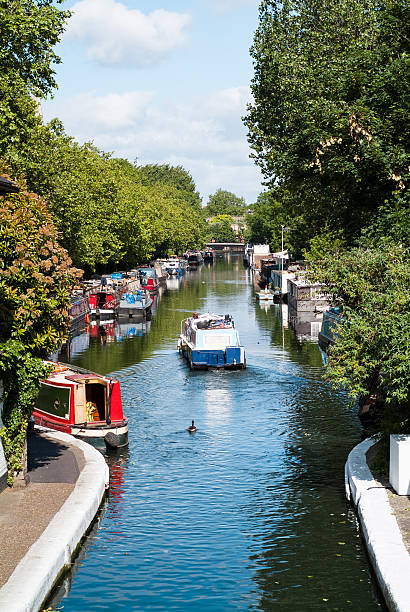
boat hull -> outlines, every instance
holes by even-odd
[[[105,439],[108,433],[115,434],[118,438],[118,448],[128,446],[128,422],[126,419],[119,423],[112,423],[109,425],[105,423],[100,424],[88,423],[70,425],[66,425],[41,415],[34,413],[34,422],[40,426],[70,434],[77,438],[87,442],[97,448],[102,449],[107,446]]]
[[[187,361],[191,370],[198,369],[206,370],[211,369],[246,369],[246,364],[245,352],[243,347],[226,347],[226,349],[204,350],[193,349],[182,341],[180,343],[180,348],[182,355]]]
[[[128,445],[128,423],[125,425],[118,425],[114,424],[108,425],[104,425],[100,427],[90,427],[88,424],[87,427],[73,426],[72,428],[71,434],[77,438],[87,442],[97,448],[102,449],[108,446],[112,447],[112,444],[107,444],[107,434],[114,434],[117,439],[116,448],[122,448]]]

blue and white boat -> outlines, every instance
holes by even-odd
[[[182,276],[184,272],[184,267],[183,269],[182,263],[179,258],[175,257],[176,258],[170,258],[164,262],[164,265],[165,269],[169,275],[178,277]]]
[[[178,349],[187,360],[191,369],[223,368],[228,369],[244,369],[246,366],[245,349],[240,343],[239,336],[231,315],[220,315],[208,313],[200,315],[194,312],[193,316],[181,322],[181,333],[178,340]]]

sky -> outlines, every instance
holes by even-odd
[[[233,192],[251,205],[262,190],[260,172],[251,159],[242,117],[250,100],[250,84],[253,73],[249,51],[258,22],[258,0],[114,0],[66,0],[61,6],[74,12],[56,51],[63,61],[56,68],[56,79],[59,87],[53,98],[42,102],[45,122],[57,117],[62,120],[67,133],[81,143],[90,141],[103,150],[141,165],[150,163],[182,165],[192,176],[205,204],[209,196],[220,188]]]

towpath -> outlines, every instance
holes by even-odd
[[[71,493],[85,464],[84,456],[81,450],[75,446],[51,439],[46,433],[35,430],[28,435],[28,468],[29,484],[24,487],[7,489],[0,494],[0,588],[5,584],[17,565],[40,536]]]

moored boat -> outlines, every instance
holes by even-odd
[[[142,289],[150,292],[154,292],[158,291],[159,285],[158,277],[154,268],[146,267],[142,267],[138,269],[138,273],[141,286]]]
[[[194,312],[193,316],[181,322],[181,332],[178,342],[178,349],[187,360],[191,369],[206,369],[211,368],[242,369],[246,367],[245,349],[240,343],[239,336],[231,316],[207,313],[200,315]]]
[[[118,381],[72,365],[50,362],[54,369],[42,383],[35,405],[33,416],[36,424],[67,433],[86,441],[97,447],[122,447],[128,445],[128,419],[124,416],[122,407],[120,386]]]
[[[151,314],[151,309],[153,301],[148,292],[139,290],[137,291],[124,293],[121,298],[117,316],[121,319],[134,319],[149,318]]]
[[[77,294],[71,297],[71,304],[68,313],[69,317],[70,327],[74,328],[75,327],[82,324],[85,320],[86,316],[89,312],[89,300],[87,296]]]
[[[204,263],[208,263],[213,264],[215,260],[215,252],[211,249],[206,249],[208,250],[204,251],[203,256]]]
[[[318,335],[318,342],[321,349],[326,352],[329,346],[334,343],[337,338],[337,326],[343,322],[343,312],[341,307],[332,307],[323,313],[323,318],[320,331]]]
[[[192,268],[195,269],[202,264],[203,264],[203,258],[201,253],[199,252],[195,252],[193,253],[189,253],[187,258],[188,268]]]
[[[184,269],[181,262],[179,258],[175,257],[176,258],[170,258],[164,262],[164,265],[166,270],[169,275],[179,277],[183,275]]]
[[[120,301],[120,292],[115,290],[102,289],[98,291],[90,292],[88,301],[89,303],[89,313],[90,317],[101,318],[113,318],[117,313]]]
[[[273,303],[275,296],[276,295],[266,288],[262,291],[260,291],[256,292],[256,297],[261,301],[271,302]]]

